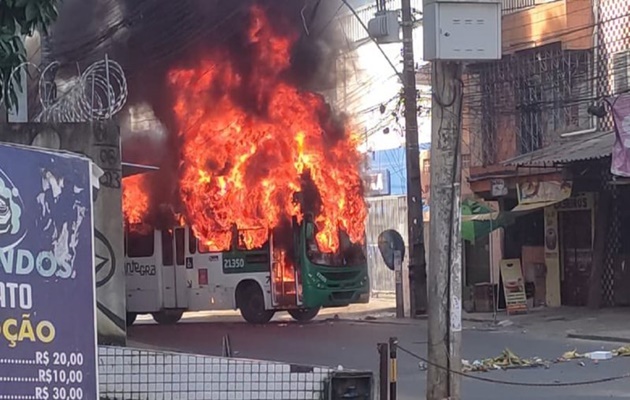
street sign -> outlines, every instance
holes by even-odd
[[[53,400],[90,400],[98,398],[94,268],[91,164],[89,160],[73,155],[0,144],[0,400]]]

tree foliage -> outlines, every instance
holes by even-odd
[[[8,106],[17,105],[17,99],[16,90],[21,91],[23,82],[20,82],[20,74],[11,74],[17,67],[26,61],[26,52],[23,41],[26,36],[33,34],[36,30],[47,35],[49,26],[56,20],[58,14],[57,7],[60,2],[59,0],[0,0],[0,72],[2,95],[6,101]]]

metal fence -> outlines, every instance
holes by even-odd
[[[378,237],[383,230],[392,229],[396,229],[407,243],[407,213],[406,196],[386,196],[388,197],[368,198],[369,213],[366,232],[367,240],[368,262],[371,288],[372,294],[387,293],[391,293],[395,292],[395,279],[394,272],[387,268],[383,261],[378,249]],[[406,255],[402,265],[406,264],[407,257]]]
[[[407,200],[405,195],[391,196],[371,198],[367,199],[369,211],[366,233],[366,241],[367,247],[369,272],[372,295],[391,294],[395,292],[395,279],[394,272],[387,268],[381,257],[378,247],[378,237],[381,232],[388,229],[395,229],[401,234],[406,244],[408,235],[407,222]],[[425,222],[424,233],[425,243],[428,243],[428,222]],[[406,266],[408,262],[408,246],[406,246],[405,257],[403,260],[403,266]],[[405,280],[407,275],[407,267],[403,268]],[[428,261],[428,246],[425,246],[426,252],[426,258]]]

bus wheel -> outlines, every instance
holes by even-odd
[[[163,325],[172,325],[177,323],[181,319],[183,315],[183,311],[177,310],[163,310],[163,311],[152,313],[152,317],[158,324]]]
[[[306,322],[314,319],[318,314],[321,308],[317,307],[318,308],[295,309],[288,310],[288,312],[294,320],[301,322]]]
[[[237,302],[241,315],[248,323],[257,324],[264,324],[269,322],[274,316],[275,312],[274,310],[266,310],[263,293],[259,286],[254,283],[253,283],[239,287],[237,293]]]
[[[137,317],[137,313],[131,312],[127,312],[126,315],[126,326],[129,327],[133,325]]]

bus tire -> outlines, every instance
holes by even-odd
[[[299,322],[307,322],[313,320],[318,314],[320,310],[320,306],[315,308],[310,308],[296,309],[286,310],[291,316],[294,319]]]
[[[239,285],[237,292],[237,304],[242,316],[248,323],[255,324],[267,324],[273,317],[276,311],[272,310],[266,310],[265,305],[263,292],[257,283],[250,282],[245,284]]]
[[[126,315],[126,326],[129,327],[133,325],[136,320],[138,314],[133,312],[127,312]]]
[[[163,311],[152,313],[153,320],[161,325],[173,325],[177,323],[181,319],[183,315],[183,311],[179,310],[161,310]]]

